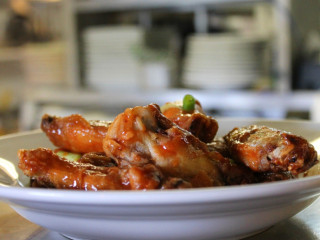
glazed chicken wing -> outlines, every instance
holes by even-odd
[[[204,112],[199,101],[196,101],[195,108],[192,112],[187,112],[182,109],[182,104],[178,102],[168,103],[163,107],[162,112],[167,118],[182,128],[190,132],[204,142],[207,143],[211,142],[214,138],[218,130],[218,123],[215,119],[210,116],[207,116]]]
[[[291,174],[296,175],[305,171],[315,164],[317,161],[317,153],[312,145],[309,144],[307,140],[301,137],[291,134],[287,132],[274,129],[264,126],[251,125],[251,126],[240,128],[235,128],[224,137],[231,157],[235,160],[243,163],[254,171],[259,172],[268,172],[279,173],[289,171]]]
[[[102,156],[86,156],[84,160],[79,162],[72,162],[60,157],[51,150],[42,148],[31,150],[21,150],[18,152],[19,160],[19,168],[28,176],[36,181],[38,185],[49,187],[69,189],[98,190],[125,190],[132,189],[136,190],[151,189],[155,189],[160,188],[160,184],[162,177],[161,171],[151,164],[144,165],[143,167],[135,166],[128,166],[125,168],[118,168],[120,167],[110,165],[106,167],[93,165],[93,163],[87,159],[93,157],[102,160]],[[96,161],[97,159],[92,160]]]
[[[42,118],[41,124],[41,128],[46,134],[52,143],[56,146],[63,149],[68,151],[80,153],[95,152],[103,152],[103,140],[110,124],[109,122],[97,121],[88,121],[78,114],[74,114],[66,117],[59,117],[51,116],[46,114]]]
[[[256,172],[251,169],[239,161],[235,162],[230,155],[228,147],[226,143],[223,139],[217,139],[207,145],[210,151],[221,154],[221,157],[216,157],[219,163],[219,167],[223,175],[225,183],[228,185],[236,185],[256,183],[269,182],[275,181],[286,180],[294,178],[294,177],[291,173],[287,171],[283,172]]]
[[[126,109],[124,113],[118,115],[110,126],[107,134],[104,140],[104,150],[107,155],[117,159],[125,160],[131,164],[140,164],[153,163],[159,167],[166,176],[180,178],[191,182],[194,187],[215,186],[223,184],[219,170],[206,145],[193,135],[177,126],[161,114],[159,107],[154,104],[143,107],[138,107]]]

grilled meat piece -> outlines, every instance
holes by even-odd
[[[214,138],[218,130],[218,122],[212,117],[205,114],[200,104],[197,100],[195,108],[192,112],[185,112],[182,108],[182,104],[177,102],[171,103],[167,103],[168,107],[165,108],[162,112],[167,118],[182,128],[190,132],[204,142],[207,143],[211,142]]]
[[[317,153],[314,148],[306,139],[287,132],[278,130],[264,126],[251,125],[246,127],[239,128],[235,128],[227,134],[224,138],[228,148],[231,158],[237,162],[241,162],[256,172],[268,172],[281,173],[289,171],[292,175],[296,175],[307,170],[317,162]]]
[[[99,121],[88,121],[78,114],[74,114],[66,117],[60,117],[52,116],[45,114],[42,118],[41,124],[41,128],[46,134],[52,143],[56,146],[65,150],[78,153],[99,152],[103,152],[103,140],[110,124],[109,122]]]
[[[181,178],[191,183],[195,187],[217,186],[224,185],[216,162],[212,156],[206,145],[193,135],[174,124],[161,113],[158,105],[151,104],[147,106],[125,109],[124,113],[118,115],[110,126],[107,134],[104,140],[104,150],[107,156],[117,159],[126,161],[132,164],[140,164],[153,163],[160,168],[165,176],[170,177]]]
[[[51,150],[43,148],[37,148],[39,149],[27,150],[19,150],[18,154],[19,158],[19,167],[24,173],[26,175],[33,179],[38,186],[44,186],[65,189],[100,190],[136,190],[157,189],[161,187],[162,175],[161,171],[152,164],[147,164],[143,166],[131,166],[129,165],[123,168],[111,166],[106,167],[93,165],[90,163],[71,162],[64,158],[60,157]]]

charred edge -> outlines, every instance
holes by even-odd
[[[158,126],[156,130],[157,133],[166,134],[166,130],[170,129],[173,125],[173,123],[163,115],[159,112],[158,112],[155,117]]]
[[[44,115],[41,122],[41,128],[44,129],[48,129],[53,122],[55,121],[55,117],[48,115]]]
[[[289,159],[289,163],[295,163],[297,160],[297,156],[294,156]]]

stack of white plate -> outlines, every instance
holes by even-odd
[[[113,27],[99,27],[89,28],[84,31],[85,76],[86,85],[94,89],[101,90],[116,90],[135,89],[139,88],[139,75],[140,65],[138,59],[133,54],[133,48],[142,42],[143,38],[143,32],[141,28],[133,26],[115,26]]]
[[[187,44],[187,53],[184,65],[183,78],[183,84],[187,87],[213,89],[233,89],[249,87],[253,82],[261,77],[263,70],[263,64],[265,56],[265,50],[266,46],[265,42],[257,38],[242,37],[237,35],[227,35],[223,34],[219,35],[209,34],[194,35],[189,38]]]
[[[63,42],[47,42],[49,43],[33,44],[29,44],[25,46],[22,50],[22,65],[25,81],[26,79],[27,84],[40,85],[62,85],[65,83],[66,75],[66,71],[65,67],[66,65],[65,46]]]

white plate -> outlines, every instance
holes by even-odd
[[[0,187],[0,198],[10,203],[17,212],[34,223],[74,238],[89,239],[158,239],[236,239],[262,231],[282,220],[289,218],[308,206],[317,198],[320,192],[320,176],[308,177],[308,178],[271,183],[242,186],[181,190],[153,191],[110,191],[90,192],[70,190],[40,189],[25,187]],[[220,124],[219,134],[223,134],[237,126],[242,126],[254,123],[266,125],[294,132],[305,137],[310,141],[314,140],[320,136],[320,124],[307,122],[249,120],[241,119],[218,119]],[[17,150],[21,148],[53,147],[39,130],[0,138],[0,158],[8,159],[16,166],[18,161],[16,155]],[[22,176],[18,169],[21,182],[27,183],[27,178]]]

